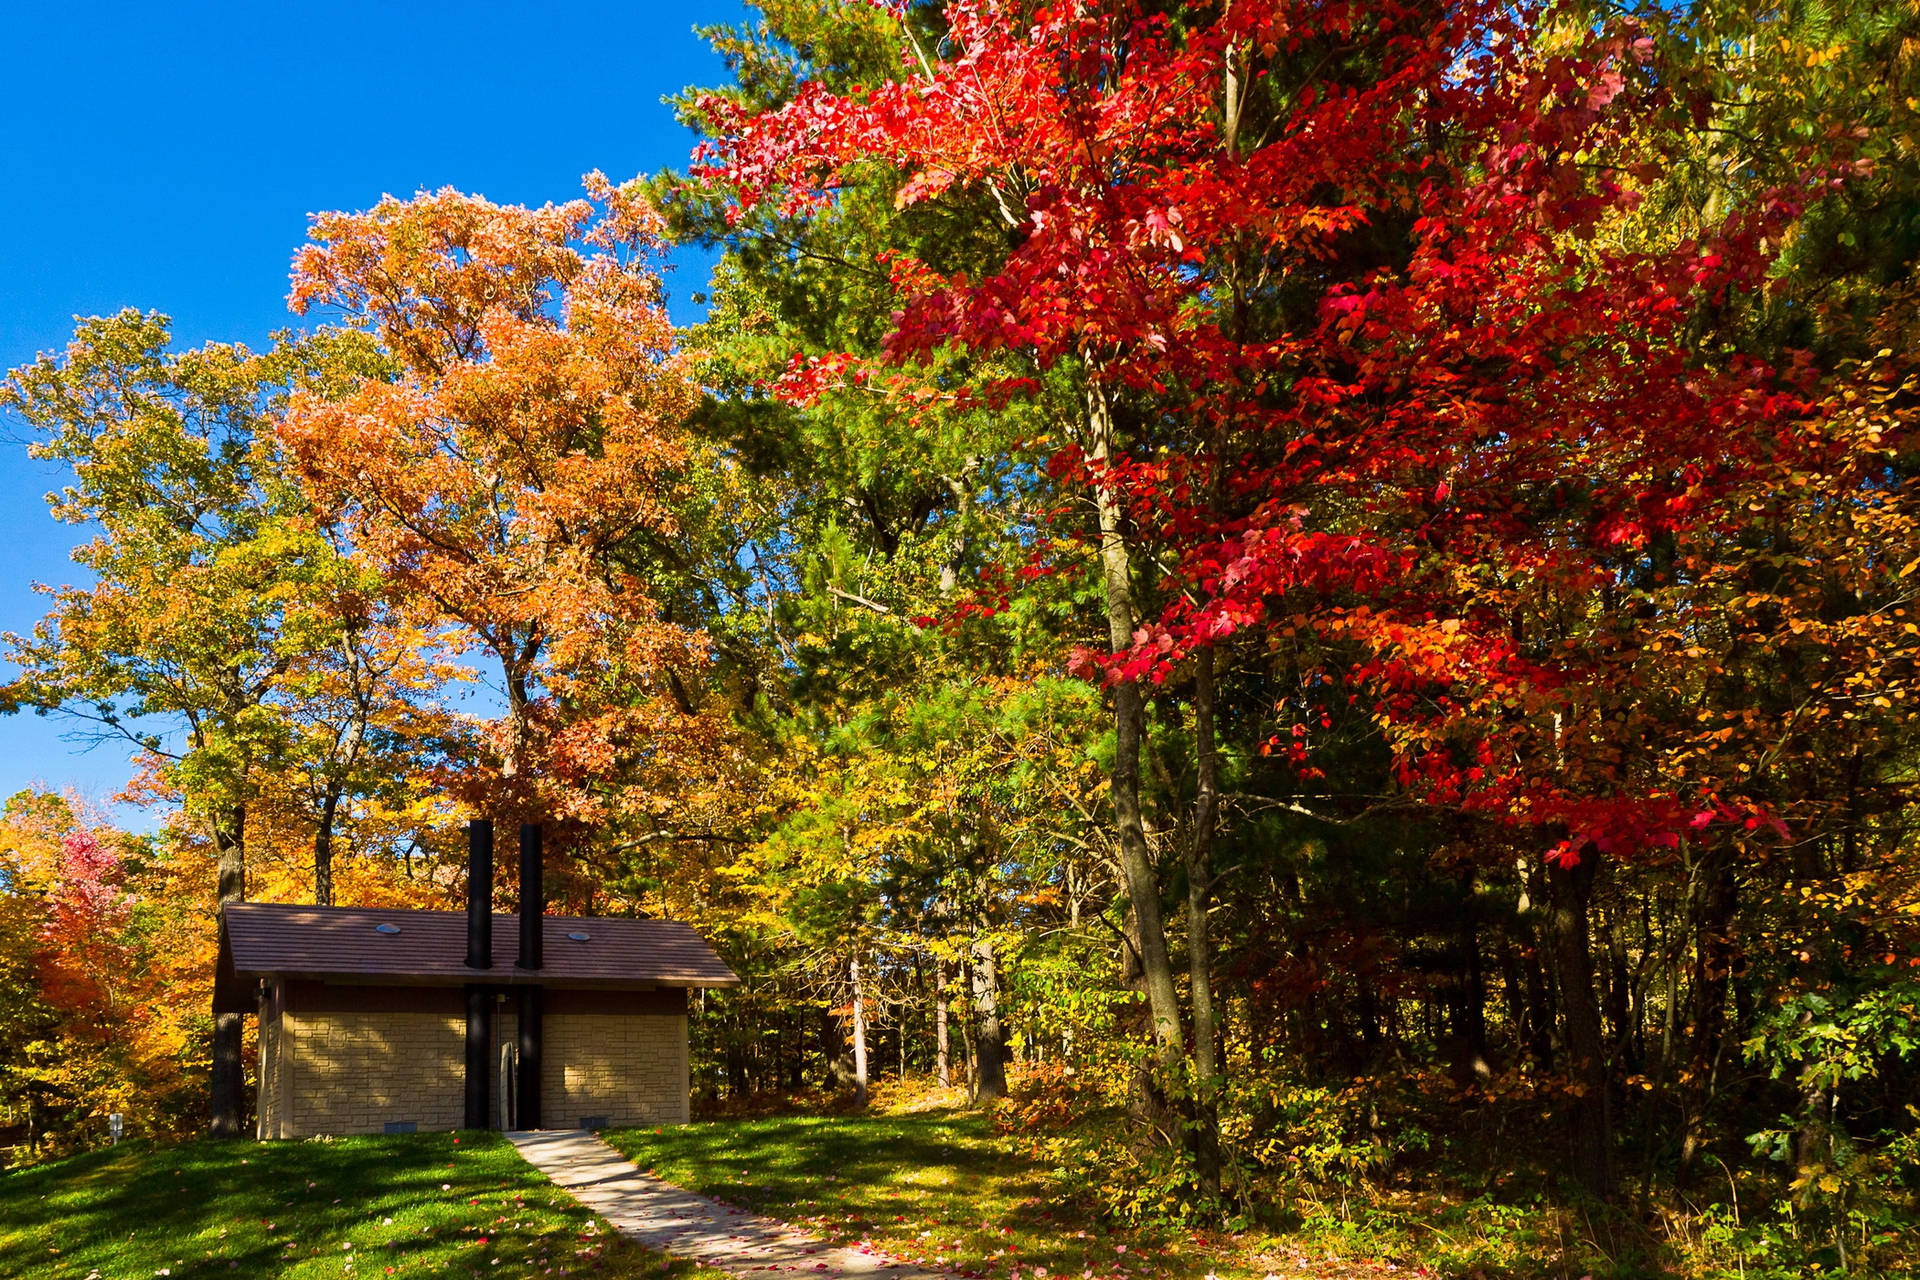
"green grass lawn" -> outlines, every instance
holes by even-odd
[[[864,1241],[897,1257],[1001,1280],[1077,1280],[1085,1276],[1264,1276],[1264,1269],[1249,1270],[1222,1242],[1186,1235],[1117,1233],[1051,1202],[1046,1170],[1009,1149],[986,1116],[960,1109],[914,1113],[819,1116],[796,1115],[703,1122],[675,1128],[612,1131],[602,1136],[645,1169],[692,1191],[793,1222],[840,1242]]]
[[[602,1135],[643,1169],[697,1193],[786,1220],[839,1243],[857,1243],[923,1265],[996,1280],[1512,1280],[1709,1275],[1727,1280],[1763,1274],[1739,1257],[1697,1268],[1676,1248],[1651,1238],[1620,1236],[1609,1262],[1595,1243],[1598,1228],[1582,1209],[1441,1187],[1373,1189],[1351,1201],[1293,1202],[1294,1218],[1240,1230],[1125,1229],[1081,1209],[1023,1132],[1002,1132],[988,1113],[949,1109],[725,1118],[675,1128],[618,1130]]]
[[[194,1143],[171,1147],[131,1144],[0,1175],[0,1277],[11,1280],[150,1280],[154,1276],[276,1278],[430,1276],[508,1280],[539,1276],[718,1278],[682,1260],[668,1261],[612,1234],[605,1224],[557,1189],[495,1134],[467,1133],[275,1143]]]

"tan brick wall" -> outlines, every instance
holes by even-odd
[[[560,1015],[546,1017],[543,1057],[542,1105],[547,1123],[559,1127],[577,1124],[584,1115],[606,1115],[610,1125],[681,1124],[689,1120],[690,1098],[687,1052],[687,1025],[685,1015]]]
[[[280,1136],[379,1134],[388,1122],[413,1121],[421,1131],[458,1129],[463,1121],[464,1055],[464,1019],[443,1014],[420,1012],[301,1012],[293,1009],[280,1016],[280,1052],[287,1104]]]
[[[260,1009],[260,1134],[267,1138],[380,1133],[389,1122],[413,1121],[421,1131],[455,1129],[464,1121],[465,1019],[458,993],[397,988],[318,988],[309,983],[274,987]],[[549,992],[549,998],[565,1007],[546,1012],[542,1083],[543,1121],[550,1127],[572,1127],[588,1116],[603,1116],[614,1126],[679,1124],[690,1118],[686,1020],[682,995],[603,996],[598,993]],[[510,1002],[496,1004],[489,1082],[497,1092],[498,1045],[513,1043],[516,1025]]]
[[[544,1033],[541,1100],[543,1124],[551,1128],[574,1127],[587,1116],[605,1116],[609,1125],[619,1127],[686,1123],[690,1118],[690,1088],[685,1014],[548,1014],[542,1020]],[[513,1043],[518,1022],[511,1012],[496,1014],[496,1031],[500,1043]]]

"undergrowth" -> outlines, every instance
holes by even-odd
[[[871,1112],[791,1107],[792,1099],[740,1102],[731,1115],[679,1129],[621,1131],[608,1137],[645,1166],[696,1190],[908,1258],[1002,1280],[1081,1276],[1272,1277],[1401,1274],[1504,1280],[1685,1276],[1711,1280],[1776,1280],[1813,1275],[1907,1276],[1920,1268],[1920,1246],[1895,1149],[1871,1186],[1856,1187],[1846,1214],[1794,1195],[1791,1175],[1760,1160],[1714,1167],[1719,1183],[1682,1194],[1630,1176],[1617,1203],[1603,1205],[1525,1169],[1560,1139],[1528,1082],[1508,1079],[1476,1094],[1469,1128],[1460,1085],[1416,1073],[1326,1085],[1275,1085],[1231,1099],[1223,1197],[1211,1202],[1186,1154],[1145,1140],[1129,1111],[1067,1071],[1026,1071],[1010,1099],[988,1109],[967,1108],[962,1090],[878,1081]]]

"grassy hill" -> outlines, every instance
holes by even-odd
[[[135,1143],[0,1175],[0,1277],[10,1280],[151,1280],[156,1276],[273,1278],[435,1276],[504,1280],[548,1276],[713,1278],[715,1274],[647,1251],[622,1239],[553,1186],[495,1134],[465,1133],[278,1143],[196,1143],[167,1148]]]
[[[1274,1275],[1355,1275],[1345,1266],[1310,1273],[1252,1253],[1245,1243],[1198,1232],[1115,1228],[1061,1200],[1046,1163],[1006,1142],[985,1113],[956,1108],[838,1115],[788,1114],[713,1121],[668,1128],[611,1131],[602,1136],[644,1169],[697,1192],[783,1219],[843,1243],[866,1242],[896,1257],[991,1280],[1126,1280],[1143,1277],[1171,1280],[1273,1280]]]

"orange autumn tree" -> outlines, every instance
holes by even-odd
[[[346,530],[358,556],[377,568],[400,611],[496,669],[505,701],[485,766],[465,779],[471,799],[487,796],[528,813],[593,821],[602,816],[608,781],[636,756],[698,748],[713,736],[684,692],[684,675],[704,666],[707,646],[699,631],[666,618],[646,572],[679,529],[675,511],[691,449],[683,425],[699,394],[674,351],[659,279],[646,260],[656,243],[657,221],[632,188],[615,187],[597,173],[586,180],[591,199],[533,209],[499,205],[447,189],[405,201],[389,197],[368,212],[317,215],[293,269],[293,309],[330,308],[344,324],[375,336],[395,364],[392,377],[367,377],[340,394],[303,393],[292,401],[280,434],[311,501]]]
[[[447,692],[471,680],[473,673],[452,660],[432,635],[380,598],[378,574],[342,555],[339,574],[314,591],[325,606],[297,638],[303,642],[282,679],[290,693],[283,720],[286,746],[263,768],[251,809],[256,863],[274,862],[286,872],[255,884],[256,896],[331,905],[367,905],[366,891],[382,896],[409,891],[415,870],[414,854],[456,820],[436,780],[434,762],[461,756],[470,729],[447,705]]]

